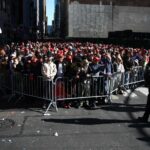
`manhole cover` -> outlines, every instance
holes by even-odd
[[[0,130],[4,130],[10,128],[11,128],[15,125],[15,121],[10,119],[1,119],[0,122]]]

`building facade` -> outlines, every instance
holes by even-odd
[[[42,38],[43,38],[46,33],[47,20],[46,13],[46,0],[39,0],[39,20],[40,24],[39,22],[39,28]]]
[[[10,0],[0,0],[0,26],[2,30],[3,34],[4,37],[9,38],[15,38],[13,37],[17,36],[17,30],[19,26],[23,23],[22,12],[23,1],[21,0],[15,0],[15,4],[14,1]]]
[[[3,35],[7,38],[14,39],[18,39],[22,40],[23,39],[34,39],[40,34],[39,38],[43,37],[45,35],[46,25],[47,27],[46,10],[46,0],[0,0],[0,28],[2,29],[3,33]]]
[[[68,29],[68,23],[67,25],[68,19],[68,13],[69,15],[68,9],[69,1],[67,0],[55,0],[55,8],[54,17],[53,26],[53,30],[54,36],[60,37],[59,36],[63,37],[66,36],[66,33]]]
[[[150,32],[150,20],[149,16],[150,12],[150,1],[144,0],[128,0],[124,1],[120,0],[69,0],[57,0],[57,4],[59,4],[59,8],[55,8],[55,15],[59,13],[59,20],[56,16],[55,19],[55,28],[56,32],[60,33],[60,36],[71,37],[78,37],[103,38],[107,38],[110,31],[111,32],[128,30],[132,30],[134,32]]]
[[[10,1],[2,0],[0,2],[0,27],[2,31],[3,34],[7,34],[8,31],[6,29],[6,24],[9,24],[10,26],[10,22],[11,18],[9,16],[11,12],[10,3]]]
[[[55,6],[54,4],[55,8],[54,16],[53,27],[53,31],[55,34],[55,36],[60,36],[60,33],[61,29],[60,28],[61,24],[60,19],[61,21],[61,11],[60,7],[61,5],[62,7],[61,2],[60,0],[55,0]]]

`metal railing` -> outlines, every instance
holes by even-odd
[[[83,99],[81,100],[94,98],[107,97],[108,99],[109,95],[109,89],[110,83],[108,77],[102,76],[96,77],[92,76],[94,77],[90,77],[82,79],[70,79],[66,77],[62,78],[57,78],[55,81],[55,97],[56,101],[65,100],[81,99]]]
[[[0,76],[0,90],[4,92],[6,88],[7,89],[9,89],[13,92],[9,100],[15,95],[20,95],[19,99],[18,100],[24,96],[28,96],[46,100],[50,102],[44,114],[47,114],[49,110],[52,106],[57,110],[58,110],[57,106],[57,102],[63,100],[63,101],[70,100],[74,100],[78,99],[79,101],[94,99],[100,100],[100,98],[106,98],[110,103],[111,101],[111,97],[112,93],[116,91],[120,88],[128,89],[129,88],[135,88],[139,84],[144,81],[144,77],[143,73],[144,71],[142,67],[134,67],[132,70],[124,73],[118,73],[120,72],[115,73],[110,76],[102,75],[104,76],[95,77],[91,77],[75,79],[76,78],[70,79],[66,77],[62,78],[57,78],[53,81],[49,81],[44,78],[40,76],[35,76],[32,74],[27,74],[29,75],[19,73],[17,72],[11,74],[7,73],[1,73]]]
[[[44,78],[40,76],[35,76],[32,74],[26,75],[28,74],[23,74],[16,72],[10,75],[11,81],[10,83],[11,87],[11,92],[12,94],[8,101],[10,101],[16,94],[21,96],[16,100],[19,101],[23,96],[27,96],[42,99],[50,102],[45,112],[46,115],[48,111],[51,106],[52,106],[57,109],[56,102],[54,100],[54,85],[53,81],[49,81]]]

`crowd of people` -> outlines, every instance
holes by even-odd
[[[63,42],[65,43],[57,42],[34,42],[28,41],[27,43],[21,42],[23,43],[15,43],[7,44],[0,48],[0,72],[3,72],[7,70],[11,73],[18,72],[25,74],[31,74],[35,76],[42,76],[48,81],[54,80],[59,77],[66,77],[70,79],[83,80],[89,76],[99,77],[97,76],[103,75],[108,77],[112,75],[113,73],[118,72],[124,73],[125,72],[131,71],[134,66],[140,66],[145,67],[149,60],[149,54],[150,50],[142,48],[138,48],[126,47],[117,45],[109,44],[97,44],[88,42],[84,43],[78,42]],[[95,107],[95,102],[96,101],[92,100],[88,102],[90,107]],[[65,105],[66,108],[70,107]],[[128,76],[126,79],[128,80]]]

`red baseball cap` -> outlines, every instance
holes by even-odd
[[[98,56],[94,56],[93,59],[93,61],[98,62],[100,61],[100,58]]]

